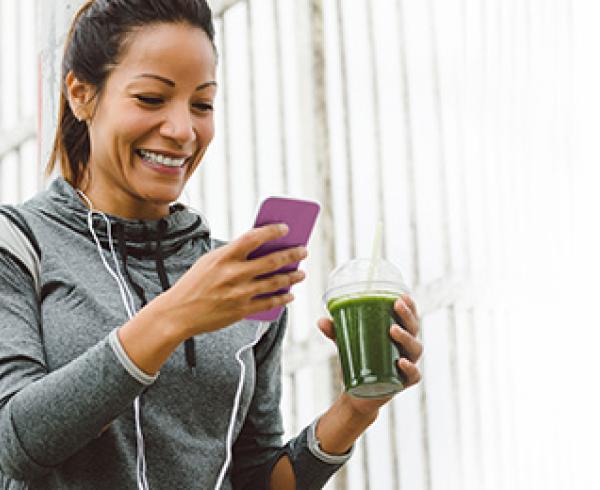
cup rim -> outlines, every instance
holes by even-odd
[[[348,296],[350,297],[365,293],[389,293],[401,295],[409,292],[405,284],[400,283],[396,281],[357,281],[350,284],[337,286],[326,291],[322,298],[325,306],[334,298],[342,298]],[[346,289],[347,292],[336,296],[334,292]],[[363,285],[371,286],[362,288],[359,286],[365,286]]]

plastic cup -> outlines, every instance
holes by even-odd
[[[390,337],[390,327],[395,321],[392,315],[394,302],[401,294],[409,291],[398,268],[386,260],[380,259],[375,263],[368,259],[354,259],[337,268],[330,274],[327,291],[324,297],[325,304],[334,321],[337,345],[345,389],[350,395],[361,398],[380,398],[392,395],[404,388],[397,366],[397,361],[400,357],[397,347]]]

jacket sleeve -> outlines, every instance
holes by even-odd
[[[242,429],[233,447],[233,461],[232,476],[234,488],[238,490],[268,490],[271,473],[278,460],[286,454],[290,460],[295,474],[297,490],[312,490],[321,489],[334,473],[340,468],[350,455],[330,458],[309,446],[310,439],[314,437],[315,422],[302,430],[299,435],[282,445],[283,427],[280,407],[281,395],[281,352],[287,321],[287,309],[279,321],[272,324],[267,333],[255,347],[256,373],[256,381],[255,392]]]
[[[32,278],[11,254],[0,252],[0,472],[14,480],[28,480],[44,475],[65,461],[99,435],[101,429],[130,407],[133,400],[147,386],[131,375],[119,360],[107,337],[78,357],[59,369],[48,373],[44,355],[40,310]]]

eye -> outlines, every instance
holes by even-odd
[[[151,97],[139,95],[135,96],[138,100],[144,104],[153,106],[161,104],[164,101],[160,98],[156,97]]]
[[[198,110],[202,112],[210,112],[214,110],[213,105],[206,103],[195,103],[197,104],[193,104],[193,107]]]

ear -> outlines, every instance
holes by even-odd
[[[90,119],[92,115],[92,103],[95,93],[95,87],[88,83],[78,80],[71,70],[67,75],[65,79],[68,101],[71,109],[76,118],[80,121],[86,121]]]

